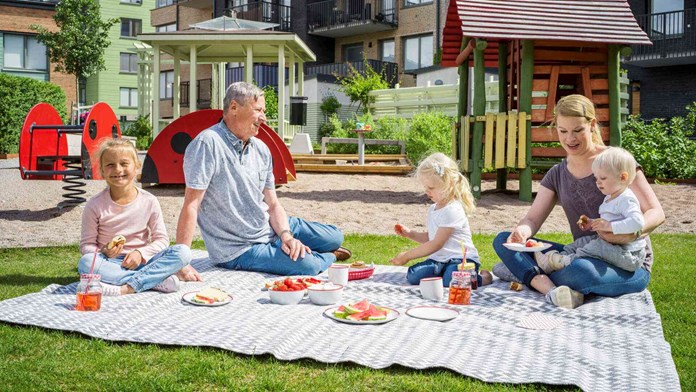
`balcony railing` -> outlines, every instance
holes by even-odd
[[[366,63],[374,70],[378,73],[382,74],[385,79],[390,85],[392,88],[398,81],[398,65],[395,63],[367,59],[369,60],[341,63],[336,63],[313,65],[309,65],[305,66],[305,75],[310,76],[321,74],[343,77],[350,75],[350,69],[349,64],[357,71],[364,75],[366,68]]]
[[[251,2],[241,5],[233,5],[237,3],[232,0],[228,0],[225,12],[228,15],[235,13],[238,19],[278,24],[276,30],[285,31],[292,31],[291,18],[291,13],[292,7],[280,4],[270,1],[261,1]]]
[[[203,79],[201,80],[197,80],[197,109],[205,109],[210,108],[211,104],[212,79]],[[180,102],[181,106],[185,107],[189,107],[189,88],[190,84],[189,81],[182,81],[180,88]]]
[[[639,25],[647,34],[652,42],[653,46],[641,45],[632,46],[633,52],[628,62],[639,64],[643,62],[649,65],[663,65],[696,62],[696,8],[677,11],[636,16]]]
[[[314,34],[335,37],[381,31],[394,28],[398,25],[397,14],[397,0],[328,0],[307,5],[307,15],[308,31]]]

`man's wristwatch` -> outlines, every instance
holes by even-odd
[[[282,238],[283,234],[288,233],[290,234],[293,239],[294,237],[293,233],[290,230],[286,229],[287,230],[282,230],[278,235],[278,236],[282,241]]]

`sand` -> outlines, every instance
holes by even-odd
[[[399,222],[415,229],[424,229],[426,211],[429,201],[413,178],[405,176],[323,174],[299,173],[297,180],[277,189],[279,200],[289,214],[310,220],[333,224],[347,233],[391,234],[395,223]],[[31,247],[79,243],[83,205],[65,208],[57,208],[62,199],[62,181],[22,181],[17,166],[17,159],[0,160],[0,247]],[[510,229],[528,210],[530,203],[519,201],[516,194],[486,193],[478,202],[476,212],[469,218],[474,232],[491,233]],[[656,232],[669,233],[696,233],[696,185],[652,185],[665,211],[668,219]],[[172,241],[175,236],[177,220],[183,202],[184,186],[153,186],[144,188],[158,197],[162,206],[166,226]],[[560,207],[556,206],[542,227],[541,232],[565,232],[569,230],[568,223]],[[88,198],[104,188],[104,181],[87,181],[86,189]],[[483,191],[494,189],[495,181],[486,181],[482,186]],[[517,181],[509,181],[509,189],[517,189]],[[533,190],[540,186],[535,181]]]

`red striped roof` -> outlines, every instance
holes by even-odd
[[[454,62],[461,49],[462,36],[481,38],[489,40],[555,40],[602,43],[639,44],[651,44],[650,40],[638,25],[627,2],[623,0],[597,0],[593,1],[581,0],[451,0],[443,35],[443,66],[455,66]]]

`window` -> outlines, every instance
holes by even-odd
[[[344,61],[350,62],[359,61],[363,61],[363,43],[358,44],[348,45],[344,46]]]
[[[120,88],[120,107],[138,107],[138,97],[137,88]]]
[[[121,3],[132,4],[138,4],[138,5],[142,3],[142,0],[120,0]]]
[[[137,73],[137,54],[127,53],[120,53],[120,72],[127,73]]]
[[[156,26],[156,32],[172,32],[177,30],[176,26],[176,22],[171,24],[159,26]]]
[[[674,38],[684,33],[684,0],[653,0],[651,3],[652,25],[650,37],[655,39],[668,38]]]
[[[417,5],[428,4],[432,3],[432,0],[405,0],[404,6],[406,7],[413,6]]]
[[[156,7],[156,8],[163,7],[171,5],[173,5],[174,1],[175,0],[157,0]]]
[[[142,32],[142,21],[139,19],[135,19],[121,18],[121,37],[135,37]]]
[[[381,60],[387,62],[395,62],[395,42],[392,38],[392,40],[387,40],[381,41]]]
[[[39,43],[35,37],[26,35],[4,34],[4,67],[9,68],[46,71],[48,68],[48,58],[46,48],[43,44]]]
[[[160,99],[171,99],[173,96],[172,90],[173,86],[173,81],[174,71],[165,71],[160,73]]]
[[[433,65],[433,39],[432,35],[426,35],[424,36],[412,37],[404,39],[404,70],[413,70],[426,67]]]

